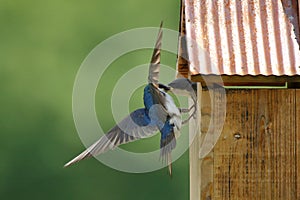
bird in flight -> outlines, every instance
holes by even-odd
[[[161,23],[151,61],[149,68],[148,83],[145,87],[143,98],[145,107],[136,110],[131,113],[115,126],[111,129],[97,141],[76,157],[64,165],[65,168],[79,161],[89,157],[98,155],[107,151],[115,148],[120,145],[134,141],[152,136],[159,131],[161,132],[160,143],[160,156],[163,162],[168,165],[169,173],[172,176],[172,164],[171,153],[176,145],[176,138],[179,134],[182,124],[188,122],[186,121],[182,122],[181,113],[189,112],[193,108],[187,109],[181,109],[176,106],[172,97],[167,92],[171,91],[177,94],[185,94],[192,96],[193,91],[191,91],[191,82],[187,79],[184,78],[175,80],[168,85],[162,84],[158,82],[159,77],[161,49],[161,44],[163,32]]]

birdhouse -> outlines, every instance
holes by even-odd
[[[194,82],[198,82],[198,117],[191,126],[190,132],[197,131],[190,148],[190,200],[229,199],[267,199],[271,200],[280,199],[300,199],[300,88],[300,79],[299,22],[300,0],[226,0],[222,1],[202,0],[182,0],[181,5],[180,34],[177,66],[178,76],[188,77]]]

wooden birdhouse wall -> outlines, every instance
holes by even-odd
[[[224,126],[221,134],[214,148],[208,155],[203,158],[199,159],[199,152],[203,138],[207,136],[210,123],[214,124],[221,113],[215,108],[220,100],[220,96],[224,95],[222,90],[216,88],[209,90],[203,90],[199,102],[201,102],[201,117],[201,134],[196,138],[190,150],[191,166],[191,199],[201,199],[205,200],[210,199],[264,199],[268,200],[281,199],[300,199],[300,122],[300,90],[296,89],[252,89],[246,90],[236,89],[226,90],[226,116]]]
[[[219,74],[201,73],[203,69],[207,72],[206,68],[191,66],[192,61],[199,58],[194,49],[183,43],[179,44],[178,70],[179,76],[191,77],[194,82],[201,82],[198,86],[198,119],[190,124],[190,130],[194,131],[195,124],[199,124],[200,129],[190,148],[190,200],[252,199],[275,200],[280,199],[289,200],[300,199],[300,88],[300,78],[297,66],[284,63],[283,58],[278,52],[285,51],[283,39],[275,44],[271,44],[271,40],[262,44],[254,38],[251,44],[263,49],[255,52],[244,47],[248,45],[245,41],[237,44],[239,49],[246,52],[244,59],[250,61],[247,56],[254,52],[259,56],[265,52],[266,57],[261,57],[264,62],[268,59],[280,61],[281,65],[271,65],[266,67],[267,74],[262,73],[265,68],[259,63],[256,74],[248,73],[241,74],[235,73],[223,73]],[[207,46],[209,53],[225,53],[217,46],[216,51],[212,51],[215,47],[211,45],[210,38],[203,38],[202,35],[197,35],[197,29],[204,30],[199,33],[208,35],[209,28],[204,24],[198,23],[203,27],[198,27],[195,15],[199,14],[196,10],[203,9],[208,5],[206,0],[183,1],[181,13],[181,35],[195,34],[198,39],[205,40],[203,44]],[[281,0],[283,7],[291,22],[296,29],[291,35],[295,34],[296,38],[288,40],[295,45],[299,45],[300,20],[299,15],[300,7],[299,1],[287,0]],[[217,81],[222,77],[224,85],[245,85],[250,86],[255,85],[282,86],[286,84],[295,87],[282,89],[223,89],[206,84],[204,79],[210,79],[212,84],[215,77]],[[214,148],[206,155],[201,158],[201,149],[207,135],[215,140]],[[226,112],[225,121],[220,129],[220,119],[223,112],[220,108],[220,103],[225,103]],[[219,72],[226,72],[226,66],[222,60],[222,56],[218,56]],[[231,61],[232,72],[239,72],[238,59]],[[293,58],[297,63],[300,59],[298,55],[297,48],[290,48],[290,52],[296,52]],[[241,62],[247,70],[242,72],[250,72],[251,63],[242,60]],[[267,55],[268,45],[273,45],[277,52]],[[187,13],[186,5],[199,5],[203,3],[202,8],[196,6],[191,8],[193,12]],[[280,71],[281,67],[288,69],[278,76],[272,72]],[[275,30],[274,37],[279,36],[278,32],[286,31],[284,27],[279,30]],[[214,138],[214,131],[221,130],[221,135]],[[210,8],[220,7],[217,0]],[[279,0],[265,0],[270,3],[274,2],[278,5]],[[205,9],[202,14],[209,15],[209,9]],[[216,28],[212,28],[214,34],[221,31]],[[248,0],[249,8],[255,5]],[[184,60],[180,55],[188,57],[189,61]],[[236,46],[227,46],[233,51]],[[231,24],[232,31],[236,27]],[[220,59],[224,64],[220,66]],[[190,23],[187,29],[186,23]],[[264,3],[260,0],[255,2]],[[285,72],[296,72],[291,74]],[[233,8],[238,10],[238,6]],[[262,12],[266,11],[258,8]],[[201,20],[206,18],[201,16]],[[200,58],[197,62],[201,62]]]

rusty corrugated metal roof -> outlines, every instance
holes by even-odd
[[[295,36],[296,34],[296,39],[299,45],[300,45],[300,35],[299,30],[300,32],[299,25],[299,19],[300,19],[298,15],[299,15],[298,10],[298,5],[297,0],[281,0],[285,14],[286,14],[289,20],[292,24],[294,28]],[[299,8],[300,10],[300,7]]]
[[[187,46],[189,61],[189,72],[193,75],[197,74],[254,75],[300,75],[300,53],[295,34],[300,33],[293,30],[292,19],[296,29],[299,29],[298,20],[291,17],[298,16],[297,8],[288,10],[289,15],[285,14],[287,6],[292,0],[260,0],[226,0],[222,1],[212,0],[183,0],[182,11],[185,15],[185,20],[180,23],[185,24],[185,28],[187,38],[191,38],[196,41],[197,45],[187,40]],[[181,67],[180,71],[184,71],[184,67]]]

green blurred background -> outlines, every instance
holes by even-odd
[[[180,200],[189,198],[189,191],[188,156],[187,152],[173,164],[173,178],[168,177],[166,168],[158,171],[144,174],[130,174],[117,171],[105,166],[93,158],[66,169],[62,167],[64,163],[84,149],[75,129],[72,114],[72,90],[77,71],[84,59],[93,48],[102,41],[115,34],[129,29],[139,27],[158,26],[161,20],[164,20],[164,27],[178,31],[180,2],[172,0],[157,1],[139,0],[109,1],[100,0],[76,1],[68,1],[0,0],[0,98],[0,128],[1,133],[0,148],[0,199],[101,199],[105,200],[154,199],[165,199]],[[146,50],[139,52],[134,52],[122,57],[114,62],[99,83],[96,97],[99,122],[106,131],[115,124],[110,109],[110,100],[112,87],[119,77],[132,67],[149,62],[151,51]],[[129,106],[131,110],[142,106],[142,89],[138,89]],[[176,55],[164,53],[162,59],[163,64],[175,67]],[[153,140],[158,146],[158,137]]]

